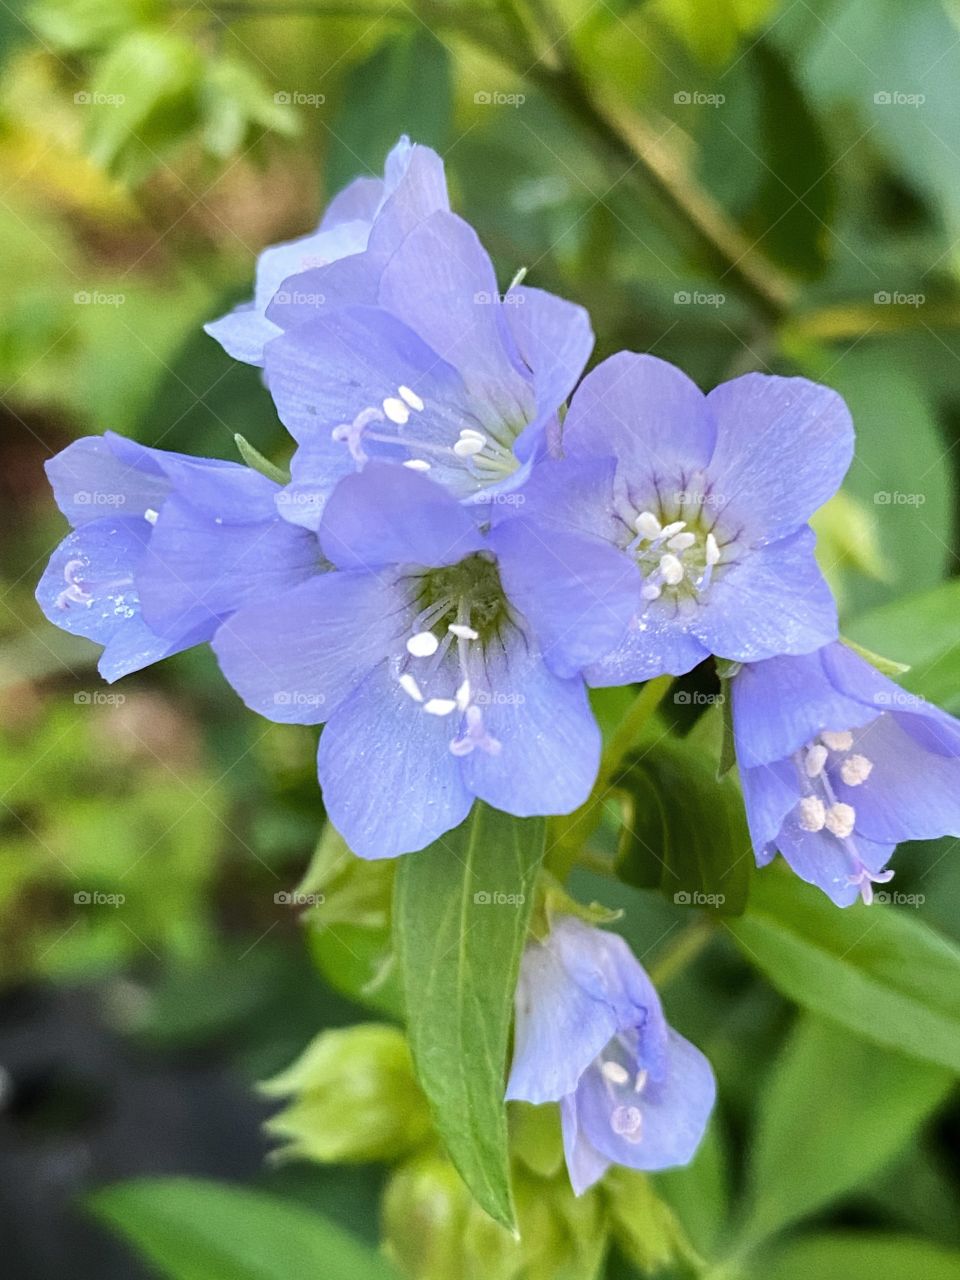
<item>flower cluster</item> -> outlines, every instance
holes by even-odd
[[[442,163],[435,152],[402,139],[387,158],[383,179],[358,179],[334,200],[315,233],[261,254],[253,300],[207,327],[232,357],[259,366],[279,416],[295,443],[287,484],[242,465],[154,450],[110,434],[78,441],[47,464],[58,504],[75,527],[53,555],[37,594],[50,621],[104,645],[99,670],[110,681],[195,644],[210,642],[226,678],[250,708],[275,721],[322,725],[317,768],[329,817],[359,857],[385,859],[423,848],[463,821],[476,798],[516,816],[571,813],[588,798],[597,776],[601,744],[586,690],[684,673],[713,656],[730,676],[736,747],[756,859],[763,865],[777,853],[843,907],[892,875],[886,865],[898,840],[960,833],[960,724],[902,691],[839,641],[836,605],[815,560],[810,516],[838,490],[852,458],[855,435],[846,405],[835,392],[802,378],[746,374],[703,394],[682,371],[654,356],[621,351],[583,375],[594,341],[587,312],[570,301],[515,282],[502,294],[489,257],[470,226],[450,210]],[[561,1101],[567,1158],[575,1188],[582,1191],[612,1161],[650,1170],[689,1159],[712,1106],[713,1080],[701,1055],[667,1027],[651,984],[620,940],[567,919],[525,953],[511,1097]]]

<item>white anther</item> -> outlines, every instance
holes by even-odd
[[[661,537],[668,540],[686,528],[686,521],[681,520],[672,522],[663,527],[661,533]]]
[[[826,811],[822,800],[816,796],[807,796],[800,799],[798,819],[800,827],[804,830],[810,832],[817,832],[823,829],[826,824]]]
[[[617,1062],[613,1061],[604,1061],[601,1066],[601,1072],[605,1079],[615,1085],[624,1085],[629,1079],[629,1074],[625,1068]]]
[[[155,509],[149,508],[144,511],[144,519],[152,525],[155,525],[159,517],[159,513]]]
[[[640,1141],[642,1130],[642,1114],[638,1108],[633,1106],[621,1106],[615,1108],[611,1114],[610,1123],[614,1133],[630,1142],[636,1143]]]
[[[454,453],[459,457],[471,457],[482,452],[486,444],[486,440],[477,433],[468,433],[464,430],[453,447]]]
[[[394,397],[388,397],[382,402],[383,412],[388,419],[398,425],[405,425],[410,415],[410,409],[401,399]]]
[[[479,633],[471,627],[467,625],[458,623],[452,623],[448,625],[449,632],[461,639],[468,640],[475,640],[479,638]]]
[[[641,595],[642,599],[649,601],[655,600],[659,598],[662,592],[662,587],[657,583],[649,582],[644,584],[641,590]]]
[[[671,553],[666,553],[661,558],[659,564],[659,570],[667,585],[674,586],[680,583],[684,576],[684,568],[677,556]]]
[[[824,731],[820,735],[822,741],[829,749],[837,751],[849,751],[853,744],[853,734],[849,731]]]
[[[431,468],[431,464],[427,461],[422,459],[415,458],[404,461],[403,466],[417,472],[428,472]]]
[[[634,522],[634,528],[639,535],[648,540],[657,537],[661,532],[661,525],[659,520],[651,511],[643,511],[636,518]]]
[[[714,534],[711,532],[707,534],[705,545],[705,561],[707,566],[711,567],[717,564],[720,559],[720,549]]]
[[[667,547],[674,551],[681,553],[693,546],[697,540],[696,535],[689,532],[681,532],[671,537],[666,543]]]
[[[853,754],[844,759],[840,767],[840,772],[843,782],[852,787],[860,785],[867,780],[873,770],[873,762],[861,754]]]
[[[424,699],[418,683],[415,678],[411,673],[405,673],[399,676],[399,684],[408,695],[416,702],[422,703]]]
[[[827,830],[839,839],[844,839],[850,836],[854,829],[856,815],[853,806],[839,802],[833,804],[826,810],[825,819],[825,825]]]
[[[816,743],[807,749],[804,761],[805,774],[811,779],[819,776],[822,772],[829,754],[826,747]]]
[[[416,411],[422,411],[424,407],[424,400],[411,389],[405,385],[400,385],[398,389],[398,394],[406,403],[410,408]]]
[[[634,1093],[641,1093],[646,1085],[648,1077],[648,1073],[646,1069],[642,1069],[637,1072],[634,1083]]]
[[[429,714],[440,717],[448,716],[457,709],[457,703],[454,699],[438,698],[431,698],[424,703],[423,710]]]
[[[422,631],[410,637],[406,643],[407,650],[413,657],[430,657],[436,652],[439,646],[439,641],[432,631]]]
[[[456,692],[455,699],[458,710],[462,712],[466,711],[470,703],[471,695],[471,686],[469,678],[465,678],[459,687]]]

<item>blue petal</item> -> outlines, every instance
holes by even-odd
[[[581,679],[562,679],[548,669],[535,646],[518,632],[511,634],[499,651],[489,645],[484,656],[484,677],[474,681],[474,700],[481,706],[485,731],[501,745],[495,755],[479,747],[462,761],[465,782],[473,793],[495,807],[518,816],[570,813],[587,800],[598,773],[601,741]]]
[[[211,643],[225,676],[249,707],[276,722],[316,724],[328,719],[390,651],[404,630],[409,612],[404,594],[394,585],[364,574],[330,573],[309,580],[277,596],[244,607],[220,627]],[[370,745],[360,741],[357,750]]]
[[[278,593],[317,572],[321,558],[316,536],[274,516],[271,520],[237,524],[218,523],[175,494],[165,502],[137,575],[143,616],[155,633],[173,638],[195,628],[212,635],[221,620],[246,602],[274,598]]]
[[[446,490],[424,476],[387,463],[374,462],[340,482],[326,506],[318,534],[326,557],[341,569],[373,569],[383,565],[404,564],[438,566],[454,564],[473,552],[483,550],[486,545],[470,509],[458,503]]]
[[[663,674],[681,675],[689,671],[710,656],[710,651],[687,628],[687,620],[676,614],[669,602],[654,601],[646,607],[636,623],[631,625],[623,642],[603,659],[585,669],[585,677],[590,687],[610,687],[650,679]]]
[[[842,398],[833,390],[801,378],[788,378],[751,373],[718,386],[706,399],[716,424],[716,448],[709,470],[715,489],[727,499],[717,518],[721,524],[734,520],[752,542],[777,540],[795,531],[837,491],[853,457],[854,435],[850,414]]]
[[[790,814],[785,821],[778,838],[779,850],[796,875],[824,891],[837,906],[846,907],[858,900],[861,888],[850,879],[859,864],[877,873],[883,868],[895,849],[895,842],[877,843],[857,832],[847,841],[841,842],[825,829],[818,832],[805,831],[799,825],[796,814]]]
[[[794,763],[789,758],[754,767],[745,767],[741,762],[739,771],[748,825],[758,867],[766,864],[771,860],[778,835],[787,816],[800,801],[802,792]]]
[[[606,656],[621,643],[637,606],[641,584],[637,566],[608,542],[582,535],[538,528],[534,521],[523,518],[506,522],[493,529],[489,541],[498,558],[501,578],[508,598],[521,610],[534,632],[546,663],[560,676],[575,676],[586,666]]]
[[[401,140],[387,158],[385,169],[385,197],[371,234],[369,252],[384,264],[416,226],[436,212],[449,212],[449,202],[443,163],[436,151],[419,144],[411,145]]]
[[[359,177],[352,181],[332,198],[324,213],[319,226],[319,230],[326,231],[342,223],[358,220],[368,222],[372,222],[383,200],[384,194],[384,183],[381,178]]]
[[[617,457],[631,487],[646,501],[658,480],[683,489],[689,488],[686,478],[706,466],[711,456],[716,437],[703,393],[685,374],[667,362],[650,355],[621,352],[605,360],[586,377],[573,398],[563,428],[563,449],[568,456],[599,454]]]
[[[79,438],[46,462],[45,467],[58,507],[74,526],[111,517],[138,518],[150,509],[159,511],[170,488],[170,482],[159,468],[153,467],[147,472],[136,465],[136,460],[124,455],[119,456],[114,442],[120,438],[110,435]]]
[[[450,728],[445,719],[428,715],[400,688],[388,662],[382,663],[337,710],[322,733],[318,756],[318,768],[327,814],[354,853],[365,859],[387,858],[422,849],[465,820],[474,799],[463,783],[459,762],[449,751]]]
[[[598,1181],[610,1166],[610,1162],[594,1149],[580,1125],[576,1096],[571,1094],[561,1101],[561,1123],[565,1160],[572,1188],[576,1196],[580,1196]]]
[[[156,662],[200,643],[208,637],[203,635],[187,634],[173,640],[158,636],[147,627],[142,618],[138,615],[123,622],[115,631],[107,643],[98,662],[98,671],[105,680],[111,683],[122,677],[140,670]]]
[[[838,626],[835,601],[814,557],[815,534],[806,526],[792,536],[758,549],[744,549],[735,563],[719,567],[689,628],[714,655],[750,663],[784,654],[804,654],[835,640]]]
[[[521,492],[515,495],[512,501],[502,498],[492,507],[492,522],[498,524],[521,515],[527,520],[548,528],[600,538],[615,545],[634,536],[617,514],[615,491],[616,462],[614,458],[599,457],[555,460],[547,457],[533,467]]]
[[[845,695],[826,675],[822,650],[812,654],[775,658],[743,666],[732,682],[732,708],[737,759],[743,768],[781,760],[791,755],[824,730],[838,731],[856,728],[876,717],[877,710]]]

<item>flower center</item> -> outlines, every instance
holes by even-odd
[[[85,559],[75,558],[67,562],[64,567],[64,580],[67,585],[56,597],[57,609],[68,610],[77,606],[84,609],[91,609],[98,593],[113,593],[108,597],[112,602],[115,615],[121,618],[130,618],[136,614],[137,596],[134,588],[132,574],[105,581],[89,577],[90,565]]]
[[[634,1031],[619,1034],[610,1041],[595,1063],[599,1071],[610,1106],[609,1124],[613,1132],[631,1143],[639,1143],[643,1136],[643,1112],[640,1104],[648,1079],[647,1071],[637,1066],[638,1036]]]
[[[663,522],[662,515],[648,509],[636,513],[629,525],[634,534],[626,548],[635,558],[643,576],[642,599],[651,602],[666,594],[675,597],[697,597],[707,590],[716,567],[723,560],[723,552],[712,529],[706,529],[700,512],[690,518]]]

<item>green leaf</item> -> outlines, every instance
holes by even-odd
[[[643,1275],[655,1274],[672,1267],[691,1268],[695,1274],[700,1273],[699,1260],[670,1205],[660,1198],[652,1180],[646,1175],[625,1167],[613,1166],[605,1176],[603,1188],[609,1206],[612,1234],[622,1252]]]
[[[807,1236],[793,1242],[780,1252],[763,1259],[762,1280],[849,1280],[856,1275],[877,1280],[960,1280],[960,1251],[946,1249],[918,1237],[849,1231]]]
[[[480,1205],[495,1219],[512,1230],[515,1223],[509,1183],[504,1078],[515,987],[545,843],[545,823],[540,819],[517,819],[478,802],[465,822],[422,852],[405,856],[397,867],[394,913],[394,941],[401,968],[411,1045],[418,1074],[451,1158]]]
[[[897,1154],[925,1118],[944,1098],[952,1086],[952,1073],[850,1036],[846,1030],[808,1015],[799,1020],[761,1096],[755,1139],[750,1162],[747,1196],[749,1207],[742,1237],[753,1245],[865,1182]]]
[[[785,873],[770,869],[755,878],[749,909],[743,917],[725,924],[745,955],[784,996],[835,1021],[876,1044],[889,1046],[916,1058],[960,1071],[960,951],[909,913],[879,904],[839,909],[818,890]]]
[[[892,677],[902,676],[910,670],[909,665],[887,658],[866,648],[842,636],[840,641],[883,674]]]
[[[623,880],[638,887],[657,888],[678,905],[708,907],[724,914],[738,914],[746,905],[753,865],[753,858],[739,787],[730,775],[718,781],[713,754],[704,748],[696,731],[686,738],[663,737],[629,765],[615,782],[627,797],[627,811],[622,832],[617,873]]]
[[[98,1217],[133,1243],[169,1280],[315,1280],[319,1275],[335,1280],[390,1280],[396,1274],[379,1256],[323,1217],[263,1193],[201,1180],[178,1178],[174,1179],[144,1179],[118,1184],[98,1192],[87,1202]]]
[[[443,149],[452,115],[452,80],[448,48],[421,25],[410,31],[388,37],[371,56],[350,71],[330,131],[332,143],[327,163],[327,182],[334,191],[359,174],[380,174],[386,154],[396,142],[400,128],[414,141]]]

